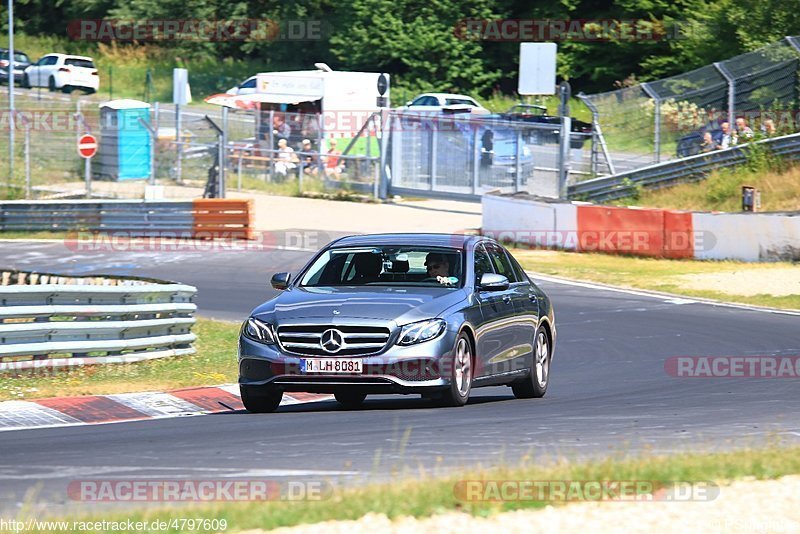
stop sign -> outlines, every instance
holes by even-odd
[[[97,140],[93,135],[89,134],[85,134],[79,138],[77,148],[80,156],[86,159],[92,158],[96,154],[97,150]]]

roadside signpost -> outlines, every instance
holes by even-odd
[[[86,194],[87,198],[91,198],[91,160],[96,154],[98,145],[97,140],[92,134],[83,134],[78,140],[77,147],[78,153],[85,161],[85,180]]]

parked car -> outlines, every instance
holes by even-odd
[[[285,272],[272,275],[271,286],[283,292],[255,309],[242,326],[238,345],[239,383],[243,404],[251,412],[272,412],[278,407],[284,392],[332,393],[344,407],[359,407],[369,393],[421,394],[443,405],[464,406],[474,387],[508,385],[518,398],[542,397],[546,393],[556,338],[553,307],[547,295],[531,281],[515,259],[495,241],[484,236],[433,234],[383,234],[344,237],[326,245],[295,275]]]
[[[540,124],[553,125],[557,127],[551,130],[535,130],[530,134],[536,138],[530,141],[536,144],[558,143],[561,118],[557,116],[548,115],[546,106],[523,104],[516,104],[505,112],[498,115],[502,119]],[[592,124],[573,118],[571,122],[571,132],[579,135],[570,136],[570,146],[577,149],[582,148],[586,140],[590,138],[592,131]]]
[[[234,87],[227,90],[226,93],[233,95],[244,95],[256,93],[257,85],[257,76],[253,76],[248,78],[238,85]]]
[[[404,111],[435,112],[438,111],[454,113],[467,112],[474,114],[487,114],[491,113],[474,99],[466,95],[447,93],[425,93],[418,96],[401,107],[397,110]]]
[[[26,68],[23,76],[22,85],[26,87],[48,87],[50,91],[61,90],[68,93],[75,89],[81,89],[89,93],[95,93],[99,88],[99,75],[92,58],[83,56],[77,56],[55,53],[44,56],[35,63]]]
[[[14,52],[14,64],[13,68],[15,85],[23,82],[24,71],[31,63],[28,56],[23,52],[16,50]],[[8,83],[9,79],[9,50],[4,48],[0,48],[0,83]]]

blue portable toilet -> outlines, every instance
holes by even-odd
[[[139,118],[150,123],[150,107],[148,103],[130,99],[120,99],[106,102],[100,105],[100,144],[98,150],[98,161],[92,173],[118,181],[125,180],[148,179],[151,172],[151,153],[153,149],[150,135],[146,127],[140,123]]]

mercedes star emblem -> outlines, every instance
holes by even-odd
[[[320,344],[323,350],[329,353],[334,353],[339,351],[342,347],[344,343],[343,337],[341,332],[335,329],[328,329],[322,333],[320,340]]]

